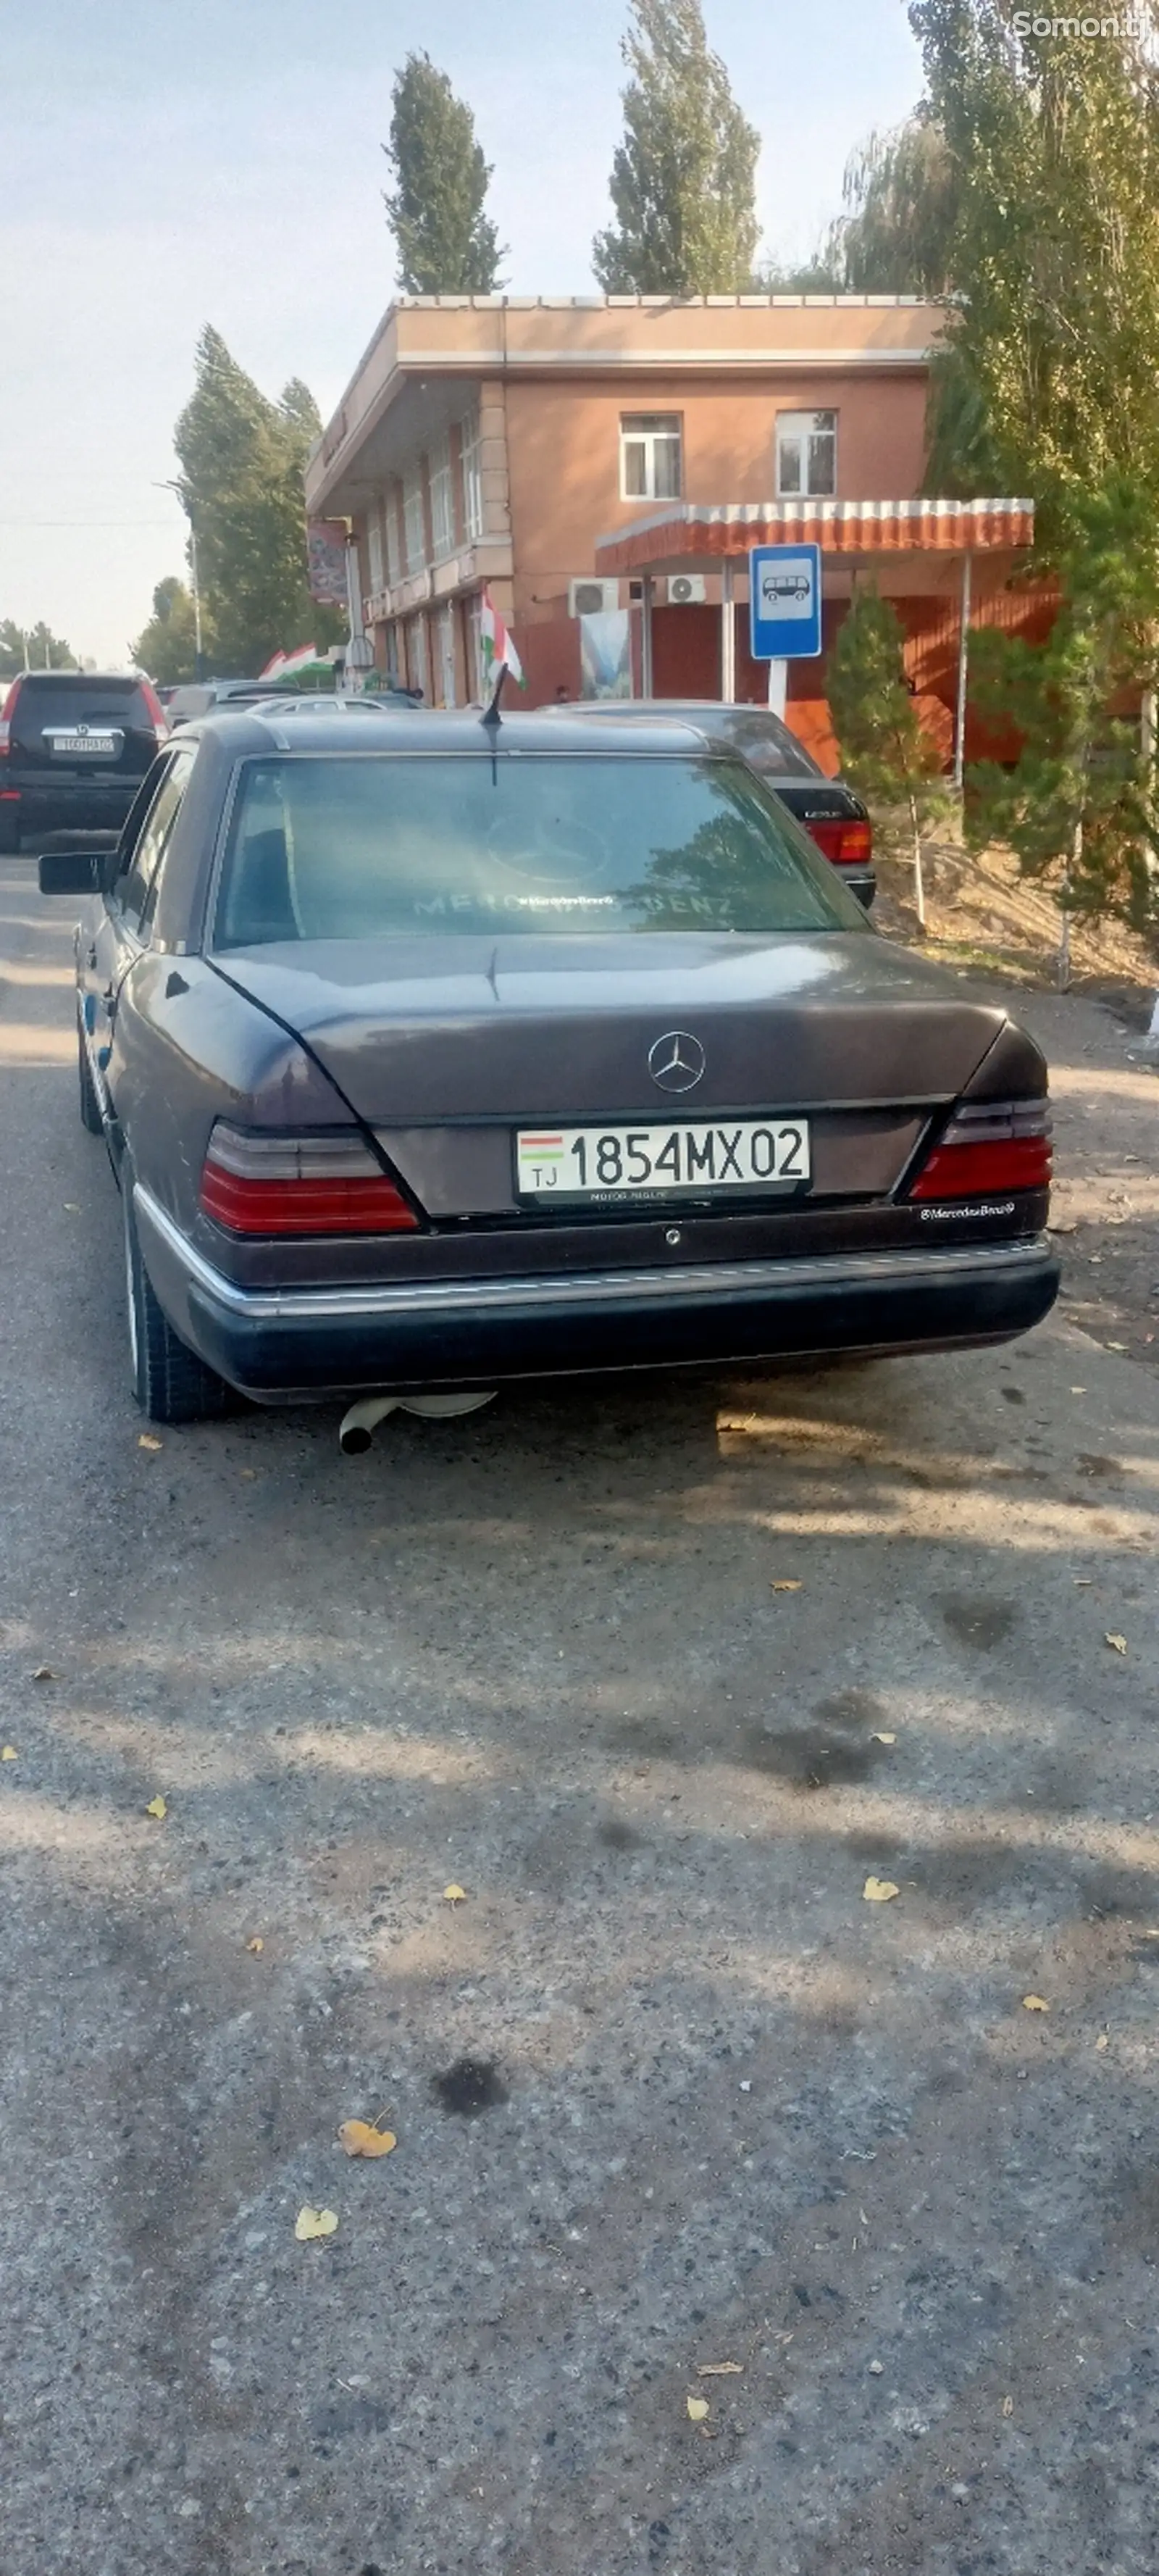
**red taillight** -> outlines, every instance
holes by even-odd
[[[247,1134],[220,1121],[214,1128],[202,1174],[200,1197],[202,1210],[219,1225],[236,1234],[262,1236],[376,1234],[417,1229],[416,1215],[359,1135],[346,1130],[301,1137]]]
[[[170,728],[164,709],[151,682],[143,678],[139,684],[158,748],[168,740]]]
[[[1052,1165],[1049,1112],[1044,1100],[999,1103],[967,1103],[957,1111],[912,1184],[910,1198],[918,1200],[961,1199],[1012,1191],[1040,1191],[1050,1188]]]
[[[805,827],[825,856],[833,864],[842,866],[869,865],[872,858],[872,826],[867,820],[852,821],[836,819],[809,821]]]
[[[11,720],[15,712],[22,682],[18,677],[12,683],[6,694],[0,714],[0,758],[8,757],[10,748]]]

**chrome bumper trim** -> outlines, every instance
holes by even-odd
[[[1046,1235],[995,1244],[922,1252],[892,1252],[580,1273],[405,1282],[390,1286],[353,1285],[331,1289],[252,1289],[239,1286],[217,1270],[190,1242],[146,1188],[134,1185],[134,1210],[181,1265],[186,1281],[228,1312],[260,1323],[388,1319],[401,1314],[480,1316],[532,1305],[540,1309],[593,1307],[644,1294],[652,1299],[709,1299],[735,1293],[902,1284],[926,1278],[932,1283],[963,1275],[978,1279],[1016,1263],[1025,1270],[1050,1265],[1053,1255]]]

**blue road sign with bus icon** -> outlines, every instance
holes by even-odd
[[[750,647],[753,660],[777,660],[815,657],[821,653],[821,575],[820,548],[813,544],[755,547],[749,555],[750,611]]]

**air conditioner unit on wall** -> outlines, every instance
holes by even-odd
[[[706,576],[693,574],[679,574],[667,578],[667,601],[669,605],[703,604],[707,596]]]
[[[568,612],[571,618],[617,610],[619,604],[619,580],[589,577],[570,580],[568,587]]]

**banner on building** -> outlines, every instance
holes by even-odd
[[[308,583],[311,596],[316,603],[345,609],[348,600],[346,563],[347,523],[343,520],[314,519],[307,522]]]
[[[581,693],[584,699],[625,699],[631,696],[630,612],[625,608],[580,616]]]

